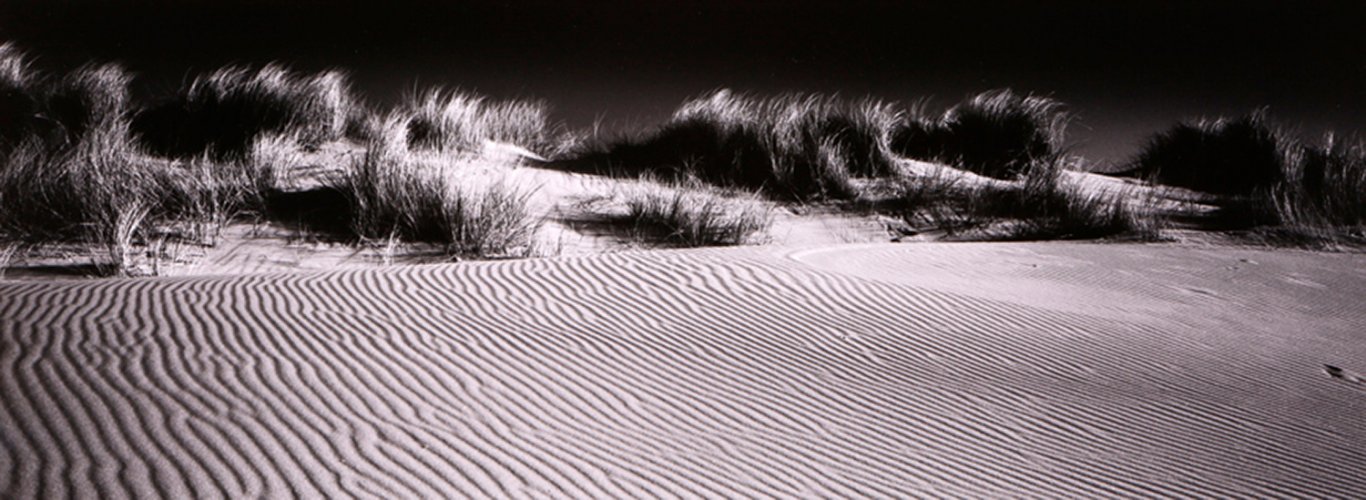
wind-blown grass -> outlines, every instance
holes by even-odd
[[[133,238],[142,233],[153,204],[161,198],[158,179],[148,173],[123,138],[111,137],[107,132],[94,131],[73,147],[54,152],[37,140],[26,141],[9,153],[0,172],[0,233],[7,238],[34,244],[57,242],[83,242],[110,250],[112,270],[119,273],[124,268]]]
[[[273,64],[256,71],[232,66],[195,79],[173,99],[139,114],[127,92],[131,76],[116,65],[86,66],[50,82],[30,71],[23,55],[8,45],[0,47],[0,89],[25,106],[2,109],[23,123],[4,123],[5,147],[0,150],[0,241],[37,245],[60,243],[85,244],[101,253],[99,268],[113,274],[139,273],[151,253],[186,242],[213,245],[223,226],[246,212],[273,219],[281,202],[281,171],[297,163],[300,151],[355,131],[358,112],[340,72],[298,75]],[[408,147],[411,120],[395,118],[372,135],[369,153],[342,177],[332,215],[345,217],[353,236],[439,243],[456,256],[496,256],[528,251],[538,222],[526,209],[527,192],[500,184],[478,189],[456,185],[450,177],[429,167],[442,163],[440,154],[419,161]],[[538,114],[543,125],[543,109],[523,114],[517,106],[482,106],[481,137],[507,141],[522,132],[544,133],[543,126],[525,127],[508,117]],[[167,160],[151,155],[144,148],[181,158]]]
[[[771,211],[755,196],[723,191],[694,180],[662,183],[652,180],[646,180],[629,188],[624,194],[625,212],[619,216],[620,222],[629,226],[636,238],[646,241],[661,241],[674,246],[691,247],[742,245],[752,241],[772,224]]]
[[[457,257],[493,257],[526,255],[532,251],[533,238],[540,222],[528,209],[526,203],[530,193],[499,182],[480,189],[456,185],[449,172],[441,168],[441,156],[436,163],[419,161],[407,147],[409,126],[407,117],[396,115],[387,119],[379,134],[370,141],[367,152],[340,177],[336,186],[350,204],[350,228],[356,237],[373,241],[394,240],[440,244],[447,254]]]
[[[297,74],[278,64],[270,64],[255,70],[239,66],[229,66],[195,78],[173,98],[152,107],[139,115],[133,124],[137,132],[155,152],[172,156],[190,157],[208,153],[223,158],[244,153],[258,135],[270,133],[287,133],[298,137],[305,145],[312,146],[341,138],[347,130],[348,120],[353,118],[356,103],[350,92],[347,77],[339,71],[328,71],[310,75]]]
[[[52,119],[56,128],[66,133],[51,135],[29,134],[7,154],[0,175],[0,204],[5,207],[0,215],[5,232],[40,241],[68,237],[115,218],[114,213],[138,198],[155,184],[139,174],[137,147],[128,131],[127,75],[115,66],[83,67],[55,84],[51,99],[41,112]]]
[[[647,172],[674,172],[698,178],[710,184],[761,190],[771,196],[793,199],[847,198],[854,193],[850,176],[884,174],[893,169],[888,144],[890,134],[900,116],[887,105],[869,100],[854,106],[826,96],[788,94],[770,98],[756,98],[723,90],[684,103],[664,125],[643,137],[618,141],[587,155],[587,161],[632,175]]]
[[[410,96],[400,110],[408,119],[407,145],[414,149],[431,149],[443,151],[479,152],[486,140],[511,144],[542,155],[547,154],[553,147],[548,108],[544,102],[516,100],[502,101],[490,101],[483,97],[462,92],[433,89],[423,94]]]
[[[906,157],[948,163],[982,175],[1000,179],[1020,179],[1037,160],[1062,154],[1065,144],[1065,128],[1071,117],[1060,102],[1046,97],[1017,94],[1008,89],[998,89],[981,93],[951,108],[938,120],[925,119],[922,103],[913,108],[909,118],[902,121],[902,127],[894,132],[893,150]]]
[[[1007,232],[1009,239],[1051,240],[1056,239],[1091,239],[1124,236],[1140,239],[1156,239],[1158,235],[1157,221],[1133,211],[1127,193],[1101,190],[1087,192],[1077,184],[1062,179],[1056,170],[1042,170],[1027,178],[1019,185],[1003,189],[984,188],[973,194],[977,208],[989,216],[1017,221]]]
[[[1361,245],[1366,244],[1366,143],[1340,141],[1330,135],[1321,146],[1305,146],[1294,148],[1287,156],[1283,180],[1268,189],[1260,207],[1264,213],[1263,218],[1273,221],[1277,228],[1272,231],[1301,242]]]
[[[95,129],[103,129],[103,137],[107,139],[119,136],[119,141],[130,134],[129,121],[134,109],[129,92],[132,75],[116,64],[85,65],[55,83],[47,96],[44,109],[46,118],[56,123],[61,129],[61,139],[68,143],[77,143]]]

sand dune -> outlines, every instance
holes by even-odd
[[[538,497],[1271,496],[1346,497],[1366,492],[1366,391],[1356,374],[1366,370],[1365,258],[1358,256],[1150,246],[1063,244],[921,244],[677,251],[304,274],[0,284],[0,497]]]

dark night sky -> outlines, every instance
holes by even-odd
[[[903,101],[929,95],[936,107],[946,106],[967,94],[999,86],[1050,95],[1068,103],[1080,116],[1071,136],[1091,158],[1119,158],[1131,152],[1144,135],[1182,118],[1242,113],[1266,104],[1276,118],[1316,135],[1325,129],[1366,133],[1366,2],[1234,2],[970,1],[948,2],[608,1],[582,5],[561,2],[245,1],[162,0],[83,2],[55,0],[0,0],[0,38],[13,41],[40,57],[40,66],[62,69],[90,60],[118,60],[139,73],[147,87],[174,86],[190,73],[232,62],[284,61],[302,69],[345,67],[368,97],[383,102],[417,86],[443,84],[495,95],[545,98],[570,125],[585,125],[601,114],[609,124],[650,123],[664,118],[680,100],[721,86],[761,92],[796,90],[866,94]]]

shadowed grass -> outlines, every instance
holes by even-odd
[[[310,75],[297,74],[278,64],[270,64],[256,70],[238,66],[229,66],[195,78],[175,96],[142,112],[134,122],[134,128],[154,152],[171,156],[190,157],[210,152],[220,159],[244,153],[258,135],[270,133],[287,133],[299,138],[303,144],[309,147],[340,138],[347,132],[348,121],[354,119],[356,103],[350,93],[347,77],[339,71],[328,71]]]
[[[1224,229],[1248,229],[1270,243],[1312,247],[1366,244],[1366,147],[1359,142],[1341,142],[1330,136],[1321,146],[1306,145],[1286,129],[1272,122],[1262,110],[1237,118],[1181,123],[1151,137],[1123,174],[1144,177],[1156,183],[1182,187],[1215,195],[1214,203],[1220,206],[1208,223]]]
[[[1016,94],[1008,89],[998,89],[981,93],[951,108],[938,120],[927,119],[924,114],[924,104],[920,103],[913,107],[909,118],[902,121],[902,127],[894,132],[892,146],[897,153],[915,159],[948,163],[985,176],[1001,179],[1015,179],[1025,175],[1036,159],[1063,154],[1065,129],[1070,117],[1060,102],[1045,97]]]
[[[56,129],[65,133],[53,135],[29,134],[7,154],[0,175],[0,203],[4,208],[0,215],[5,232],[35,241],[71,238],[105,222],[113,221],[121,207],[135,205],[155,189],[158,183],[142,173],[137,147],[128,131],[127,75],[114,65],[96,68],[87,66],[75,71],[54,85],[51,111],[43,109],[44,114],[51,117]]]
[[[1151,137],[1130,164],[1129,172],[1149,179],[1157,183],[1225,195],[1248,195],[1258,190],[1264,190],[1285,180],[1287,156],[1295,146],[1294,142],[1284,130],[1270,123],[1264,112],[1259,111],[1239,118],[1207,120],[1180,123]]]
[[[52,151],[37,140],[26,141],[9,153],[0,174],[0,233],[6,238],[33,244],[64,242],[83,242],[108,250],[108,272],[122,273],[134,238],[144,233],[150,212],[161,199],[162,185],[129,147],[125,138],[108,137],[108,133],[95,131],[71,148]]]
[[[853,106],[829,97],[793,94],[769,98],[756,98],[723,90],[684,103],[662,127],[640,138],[615,141],[587,154],[585,160],[599,165],[600,170],[615,170],[629,175],[650,172],[694,176],[709,184],[759,190],[775,197],[800,200],[850,197],[855,193],[849,178],[855,175],[884,175],[895,168],[886,142],[900,117],[890,106],[872,100]]]

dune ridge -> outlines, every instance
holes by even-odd
[[[1153,246],[1044,244],[921,244],[673,251],[316,273],[0,284],[0,497],[677,497],[1132,496],[1350,496],[1365,490],[1366,391],[1322,373],[1323,364],[1364,371],[1366,319],[1358,301],[1366,287],[1366,260],[1361,256]]]

